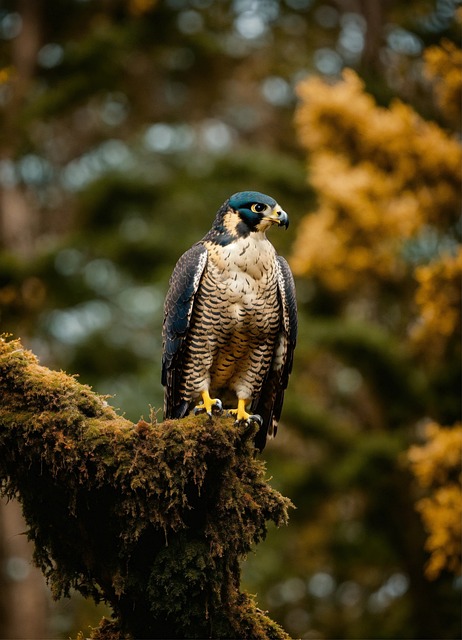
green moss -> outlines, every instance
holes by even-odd
[[[70,588],[112,605],[115,620],[103,623],[92,635],[97,639],[130,636],[141,638],[288,638],[284,631],[257,608],[253,600],[240,592],[240,561],[266,535],[267,523],[285,524],[290,503],[265,481],[265,465],[254,458],[253,431],[235,426],[229,417],[210,421],[203,416],[156,424],[141,420],[136,426],[115,413],[102,398],[66,374],[45,369],[16,341],[0,340],[0,475],[6,495],[19,495],[35,548],[35,560],[47,577],[57,598],[69,593]]]

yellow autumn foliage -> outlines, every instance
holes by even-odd
[[[456,47],[454,43],[444,38],[440,46],[433,46],[428,48],[425,53],[425,68],[426,76],[433,82],[436,100],[439,107],[450,123],[454,126],[459,129],[461,122],[462,88],[462,50]]]
[[[401,277],[406,266],[402,256],[403,243],[414,236],[427,224],[443,229],[455,223],[461,198],[460,181],[462,150],[459,142],[434,123],[423,120],[412,108],[396,100],[389,108],[378,107],[364,89],[364,84],[353,70],[345,70],[342,81],[332,85],[316,77],[303,81],[298,88],[301,101],[296,117],[299,138],[308,153],[310,165],[310,181],[318,194],[319,210],[304,217],[293,252],[292,266],[296,274],[315,276],[335,292],[354,288],[372,279],[395,281]]]
[[[424,120],[411,106],[395,101],[387,108],[377,106],[356,73],[347,69],[339,82],[333,84],[312,76],[298,86],[300,102],[296,116],[297,134],[309,160],[309,179],[318,196],[318,207],[302,219],[290,263],[296,275],[316,278],[324,287],[348,300],[363,300],[392,291],[405,329],[402,336],[406,350],[418,358],[419,366],[454,360],[460,350],[462,251],[454,240],[461,208],[462,148],[459,139],[433,122]],[[412,447],[406,454],[423,496],[416,505],[427,533],[426,548],[431,555],[425,571],[428,578],[435,579],[444,569],[457,573],[461,571],[462,499],[461,483],[462,423],[448,429],[434,422],[426,427],[426,444]],[[432,80],[436,98],[449,123],[458,122],[462,87],[462,52],[449,42],[443,42],[441,47],[432,47],[424,54],[425,74]],[[417,247],[417,259],[410,259],[409,247]]]
[[[0,85],[4,84],[10,81],[13,74],[13,70],[12,67],[2,67],[4,68],[0,68]]]
[[[418,349],[426,352],[434,358],[441,357],[451,343],[451,337],[460,337],[462,297],[461,291],[462,273],[462,248],[459,248],[455,256],[445,255],[427,265],[418,267],[415,272],[415,276],[418,283],[415,299],[421,314],[411,334],[411,339]]]
[[[428,495],[420,499],[416,505],[428,534],[425,546],[430,555],[426,568],[427,578],[434,579],[445,569],[460,574],[462,568],[461,555],[462,525],[462,492],[461,488],[462,474],[461,462],[462,458],[462,424],[458,423],[453,428],[444,428],[434,422],[426,426],[426,444],[411,447],[407,455],[413,472],[421,488],[428,491]]]

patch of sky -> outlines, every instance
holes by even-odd
[[[34,154],[28,154],[19,159],[17,164],[17,168],[20,176],[23,182],[28,185],[40,185],[49,181],[52,176],[52,169],[50,164],[44,159]]]
[[[358,60],[364,48],[365,40],[365,33],[367,28],[367,24],[363,16],[357,13],[351,12],[346,12],[340,19],[341,30],[339,36],[337,44],[337,48],[348,63],[352,63]]]
[[[239,15],[235,20],[235,28],[239,35],[246,39],[255,39],[264,35],[267,31],[267,25],[262,17],[257,13],[250,11],[246,11]]]
[[[56,43],[46,43],[39,51],[37,57],[37,61],[40,66],[44,68],[49,69],[53,68],[59,65],[62,61],[64,57],[64,49],[60,44]]]
[[[4,568],[4,572],[8,578],[14,582],[23,582],[30,575],[31,567],[30,563],[25,559],[21,557],[17,556],[11,556],[6,559]]]
[[[58,252],[54,261],[54,265],[57,272],[65,276],[73,276],[80,272],[82,267],[84,258],[82,253],[76,249],[72,248],[67,248]]]
[[[128,101],[126,96],[120,92],[115,92],[107,95],[100,109],[100,116],[103,123],[109,126],[114,127],[121,125],[125,120],[128,114]]]
[[[100,300],[91,300],[69,309],[59,310],[54,310],[45,316],[45,322],[51,335],[62,343],[70,345],[77,345],[83,343],[91,334],[106,329],[112,321],[112,313],[109,304]]]
[[[200,130],[201,141],[208,151],[217,153],[224,152],[230,149],[232,145],[234,134],[233,130],[228,125],[221,121],[216,119],[207,119],[201,123]]]
[[[115,139],[111,139],[104,142],[96,148],[67,164],[62,171],[61,176],[61,180],[65,187],[71,191],[77,191],[81,189],[91,182],[110,170],[116,169],[120,170],[125,169],[130,165],[132,158],[130,151],[126,144],[120,140]]]
[[[15,163],[11,160],[5,159],[0,161],[0,185],[6,188],[10,188],[16,185],[18,181],[18,176],[16,170]]]
[[[270,588],[267,595],[268,603],[275,608],[286,604],[291,604],[299,602],[306,594],[306,585],[303,579],[294,576],[276,584]]]
[[[338,371],[335,377],[335,384],[339,392],[346,395],[352,395],[359,389],[363,381],[361,374],[357,369],[349,367],[344,367]]]
[[[396,25],[388,25],[386,41],[389,48],[393,50],[395,53],[407,55],[415,57],[418,56],[422,53],[424,46],[423,41],[415,34],[410,32],[403,28]]]
[[[234,28],[238,35],[247,40],[256,40],[267,34],[269,25],[278,19],[279,15],[279,3],[275,0],[234,0],[233,5],[233,9],[236,16],[234,22]]]
[[[335,590],[336,586],[335,580],[331,574],[326,572],[317,572],[310,577],[307,582],[308,592],[313,596],[320,599],[326,598],[331,596]]]
[[[179,30],[183,33],[189,35],[195,34],[203,30],[204,26],[204,21],[202,15],[198,11],[192,10],[187,10],[179,13],[177,19],[177,25]]]
[[[127,315],[127,320],[130,325],[139,327],[143,326],[155,316],[161,309],[163,302],[163,297],[159,289],[155,286],[148,286],[134,286],[126,288],[117,295],[116,299],[118,306],[124,310]]]
[[[11,40],[17,37],[21,32],[23,25],[23,21],[21,15],[17,12],[4,12],[0,14],[0,38],[7,40]]]
[[[421,25],[424,30],[431,33],[439,32],[449,28],[454,19],[455,12],[460,6],[460,0],[437,0],[433,4],[435,9],[427,15],[418,19],[418,24]]]
[[[145,238],[149,229],[147,222],[140,215],[132,215],[124,217],[121,222],[119,228],[120,235],[129,242],[138,242]]]
[[[395,599],[403,596],[407,591],[409,587],[409,579],[404,573],[395,573],[376,591],[369,596],[367,607],[372,613],[380,613],[389,607]]]
[[[443,234],[433,227],[429,226],[423,226],[417,235],[404,244],[402,250],[402,254],[405,260],[414,265],[424,264],[435,258],[444,254],[455,255],[459,246],[456,229],[454,229],[454,235]]]
[[[317,70],[324,75],[335,75],[339,74],[343,66],[343,59],[337,52],[332,49],[325,47],[316,50],[314,54],[314,63]]]
[[[89,262],[84,266],[83,271],[84,279],[87,285],[96,293],[102,295],[109,296],[117,292],[124,285],[123,278],[116,266],[112,261],[104,258],[98,258]]]
[[[173,153],[187,150],[193,146],[196,138],[195,133],[192,127],[186,124],[178,125],[172,125],[165,123],[157,123],[148,127],[145,132],[143,138],[144,145],[147,150],[160,153]]]
[[[294,93],[289,83],[284,78],[277,76],[269,76],[261,83],[261,91],[266,101],[275,106],[288,106],[294,101]]]

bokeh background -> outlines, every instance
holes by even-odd
[[[243,567],[244,586],[294,638],[460,638],[460,513],[460,278],[462,271],[460,207],[461,193],[460,100],[462,80],[461,11],[456,0],[1,0],[0,11],[0,330],[21,338],[46,366],[76,374],[134,421],[162,408],[160,373],[162,305],[170,273],[180,254],[206,233],[219,206],[232,193],[250,188],[271,194],[291,216],[289,232],[271,231],[271,241],[290,261],[296,276],[300,317],[300,337],[280,431],[264,452],[271,483],[295,503],[288,528],[272,531]],[[42,576],[32,569],[20,510],[15,502],[0,507],[0,638],[70,638],[94,625],[107,610],[77,596],[53,604]]]

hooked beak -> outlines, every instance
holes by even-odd
[[[285,227],[287,229],[289,225],[289,219],[288,214],[277,205],[272,209],[270,214],[264,217],[263,220],[270,222],[279,226]]]

